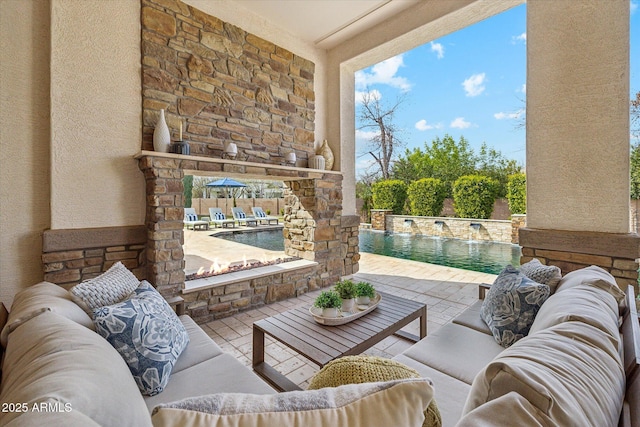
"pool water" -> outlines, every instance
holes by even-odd
[[[260,248],[267,250],[278,251],[284,251],[284,241],[283,232],[280,228],[276,230],[253,231],[247,232],[237,232],[217,234],[215,237]]]
[[[519,267],[520,247],[516,245],[503,243],[471,241],[456,239],[445,239],[436,237],[398,233],[392,234],[367,230],[360,230],[360,251],[441,265],[494,274],[499,274],[507,264]]]
[[[359,239],[359,247],[361,252],[377,254],[476,271],[497,274],[508,264],[519,266],[520,246],[503,243],[470,241],[457,239],[446,239],[434,237],[401,233],[392,234],[367,230],[360,230]],[[225,233],[216,235],[216,237],[268,250],[279,251],[284,251],[284,242],[282,230],[266,230],[264,231]]]

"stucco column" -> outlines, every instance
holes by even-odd
[[[527,8],[527,228],[519,230],[524,262],[534,257],[561,267],[564,273],[594,263],[612,272],[623,289],[630,283],[637,287],[637,260],[640,256],[638,235],[629,232],[629,2],[625,0],[528,0]]]
[[[527,149],[526,157],[527,187],[527,224],[530,228],[623,233],[629,232],[629,2],[625,0],[529,0],[527,4]]]

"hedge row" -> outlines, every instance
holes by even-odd
[[[446,185],[440,180],[435,178],[424,178],[413,182],[407,186],[402,180],[392,180],[380,181],[372,185],[373,209],[389,209],[395,214],[409,213],[418,216],[440,216],[447,193]],[[491,216],[499,185],[497,181],[487,176],[475,175],[468,175],[457,178],[452,187],[453,198],[456,217],[469,218],[487,219]],[[526,179],[524,174],[516,174],[509,177],[507,197],[511,214],[526,213]]]

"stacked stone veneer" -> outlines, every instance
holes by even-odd
[[[140,279],[146,279],[146,258],[145,254],[147,237],[144,226],[133,226],[131,227],[117,227],[59,230],[45,230],[43,237],[43,250],[42,259],[44,271],[44,280],[64,286],[70,287],[82,281],[94,278],[110,268],[114,264],[119,261],[132,271]]]
[[[284,179],[288,186],[286,190],[284,229],[286,254],[317,262],[317,265],[297,270],[191,292],[184,295],[187,313],[200,322],[231,315],[241,310],[299,295],[311,290],[332,285],[343,275],[356,272],[359,258],[357,239],[357,217],[342,217],[342,175],[336,172],[299,168],[292,168],[276,165],[224,161],[202,157],[148,154],[139,156],[139,167],[145,174],[147,198],[146,224],[147,240],[146,256],[147,278],[166,297],[181,295],[185,283],[183,242],[184,238],[183,223],[184,209],[183,182],[184,170],[215,172],[222,174],[244,175],[248,173],[274,179]]]
[[[640,236],[634,233],[622,234],[575,231],[535,229],[525,227],[520,230],[520,244],[522,248],[521,264],[536,258],[545,264],[555,265],[561,268],[563,274],[591,265],[596,265],[610,272],[615,278],[621,289],[626,290],[630,283],[638,292],[638,258],[640,258]]]
[[[183,139],[189,141],[191,154],[220,157],[226,142],[236,142],[241,160],[265,163],[282,163],[284,154],[295,150],[300,165],[306,165],[306,160],[314,151],[315,96],[314,91],[314,63],[291,52],[177,0],[142,0],[141,18],[142,38],[143,150],[152,150],[152,136],[160,108],[165,110],[168,124],[172,131],[172,140],[178,139],[179,123],[184,123]]]

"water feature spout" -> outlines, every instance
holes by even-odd
[[[471,222],[469,225],[470,226],[469,241],[473,241],[474,240],[474,236],[477,238],[479,234],[482,224],[478,223]]]
[[[444,221],[440,220],[436,220],[435,223],[435,237],[439,237],[438,238],[442,237],[444,226]]]

